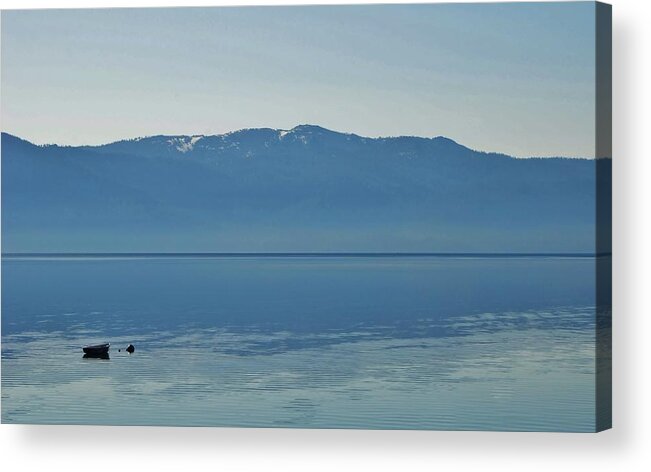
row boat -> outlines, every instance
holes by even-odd
[[[82,349],[84,353],[90,356],[100,356],[107,355],[110,347],[110,343],[106,343],[102,344],[85,346]]]

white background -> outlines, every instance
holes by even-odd
[[[49,471],[67,471],[87,468],[99,471],[168,470],[192,469],[277,471],[390,470],[519,471],[562,471],[566,470],[619,471],[651,470],[651,348],[651,304],[649,203],[651,199],[651,123],[648,117],[650,106],[651,9],[647,0],[613,0],[614,113],[613,120],[614,152],[613,262],[614,296],[614,429],[600,434],[425,432],[196,428],[37,426],[0,425],[0,469],[15,471],[45,467]],[[107,0],[65,1],[0,0],[1,8],[117,6],[181,6],[180,1],[150,0],[115,1]],[[294,1],[210,1],[193,0],[191,5],[302,3]],[[322,0],[317,3],[347,3]]]

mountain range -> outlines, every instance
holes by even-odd
[[[248,129],[212,136],[155,136],[121,141],[99,146],[38,146],[10,134],[2,133],[2,252],[402,252],[609,252],[611,159],[515,158],[501,154],[476,151],[443,137],[430,138],[410,137],[371,138],[336,132],[315,125],[301,125],[290,130]]]

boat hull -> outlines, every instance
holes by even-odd
[[[92,356],[103,356],[108,355],[110,344],[106,342],[106,344],[86,346],[82,348],[85,355]]]

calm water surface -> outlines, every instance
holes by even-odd
[[[2,262],[2,423],[44,423],[353,428],[534,430],[589,431],[595,430],[595,259],[578,257],[446,257],[248,257],[5,258]],[[82,359],[81,345],[111,341],[111,360]],[[137,346],[134,355],[116,351],[130,342]]]

